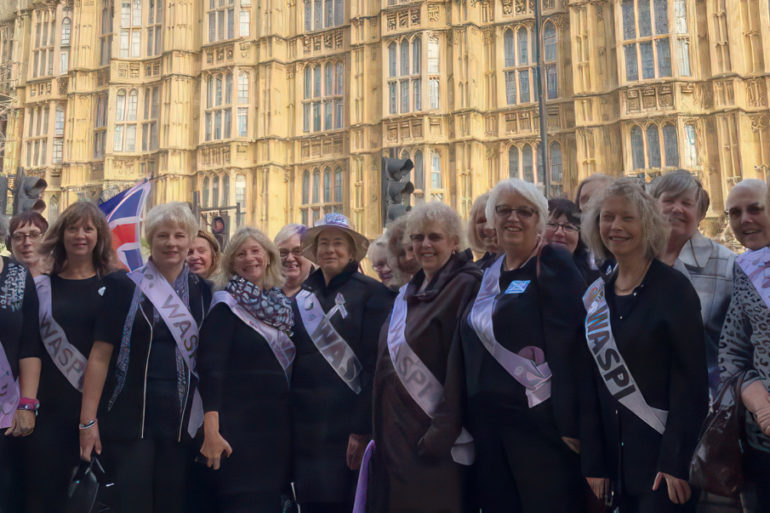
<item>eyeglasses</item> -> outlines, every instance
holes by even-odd
[[[514,208],[506,205],[495,205],[495,211],[496,215],[502,218],[506,218],[510,217],[511,213],[515,212],[517,217],[520,219],[527,219],[532,218],[536,213],[537,215],[537,210],[530,207],[523,206]]]
[[[560,223],[550,222],[546,224],[547,228],[553,230],[555,233],[561,227],[565,232],[574,233],[579,232],[580,228],[572,224],[566,223]]]
[[[42,237],[42,233],[38,231],[34,231],[29,233],[19,232],[15,232],[11,237],[12,241],[18,243],[23,243],[27,238],[31,241],[35,241]]]
[[[760,215],[765,210],[765,206],[755,203],[746,207],[745,210],[746,213],[753,216]],[[736,219],[740,218],[743,214],[744,210],[739,207],[733,207],[728,210],[725,210],[725,214],[732,219]]]
[[[282,249],[278,251],[281,259],[287,259],[291,253],[296,259],[297,258],[302,256],[302,252],[300,248],[298,247],[291,250]]]
[[[426,235],[420,233],[416,234],[410,234],[409,238],[413,242],[423,242],[427,236],[428,240],[432,242],[440,242],[445,238],[444,235],[437,233],[430,233]]]

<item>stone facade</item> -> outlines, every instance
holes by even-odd
[[[571,193],[579,180],[595,172],[653,177],[679,166],[699,174],[712,196],[711,218],[719,216],[728,187],[744,178],[768,178],[770,163],[770,4],[763,0],[543,0],[540,32],[548,135],[548,165],[539,162],[539,115],[537,102],[534,3],[523,0],[10,0],[0,24],[0,93],[8,96],[2,171],[12,177],[18,167],[48,180],[49,217],[79,198],[102,199],[145,177],[155,179],[152,201],[190,200],[205,209],[241,205],[241,222],[260,226],[272,235],[286,222],[311,222],[327,211],[342,211],[369,237],[381,232],[380,157],[411,157],[415,163],[413,203],[439,198],[467,215],[474,198],[505,176],[517,176],[542,184],[546,170],[551,173],[554,193]]]

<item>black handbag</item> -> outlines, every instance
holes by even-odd
[[[110,511],[107,497],[114,484],[106,475],[103,467],[97,458],[93,456],[90,462],[83,461],[73,471],[73,476],[68,487],[66,513],[105,513]]]
[[[741,373],[731,382],[724,383],[705,422],[690,465],[689,481],[695,487],[723,497],[734,497],[740,493],[744,485],[743,466],[743,442],[745,430],[745,420],[746,410],[741,398],[741,393],[746,373]]]

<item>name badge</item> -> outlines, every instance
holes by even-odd
[[[520,294],[524,292],[527,288],[531,280],[516,280],[511,282],[503,294]]]

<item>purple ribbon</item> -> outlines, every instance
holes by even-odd
[[[372,439],[367,446],[364,453],[359,471],[358,483],[357,484],[353,509],[353,513],[366,513],[367,492],[367,488],[369,472],[369,465],[371,457],[375,449],[375,444]]]

